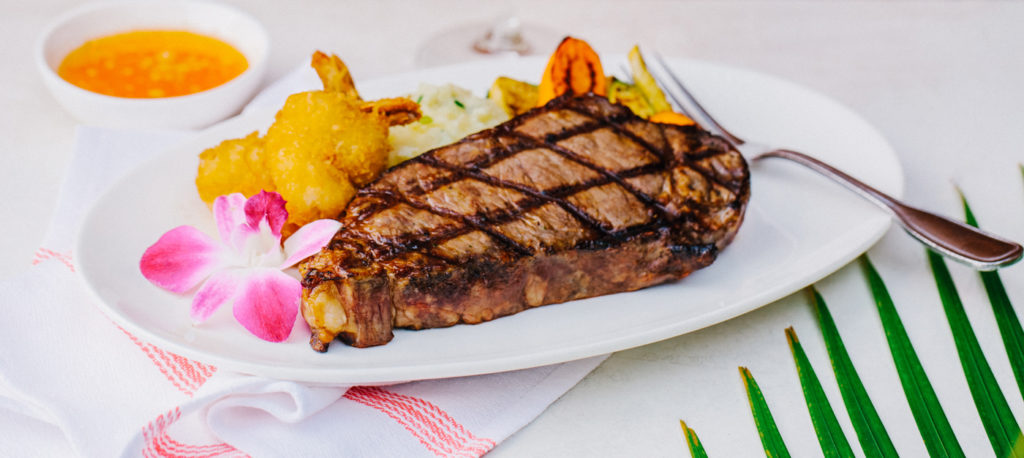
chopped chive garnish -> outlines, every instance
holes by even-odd
[[[463,103],[458,100],[454,100],[455,105],[459,107],[460,108],[465,109],[465,107]]]
[[[416,99],[416,103],[419,104],[422,100],[424,96],[422,94]]]

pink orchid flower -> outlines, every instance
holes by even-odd
[[[233,315],[244,327],[259,338],[273,342],[282,342],[290,335],[298,312],[301,295],[301,282],[281,271],[318,251],[327,244],[340,227],[340,223],[333,220],[318,220],[304,226],[281,244],[281,229],[288,217],[283,198],[279,194],[264,191],[248,199],[240,193],[221,196],[214,201],[213,210],[220,238],[219,242],[192,226],[180,226],[167,232],[143,254],[139,265],[143,276],[156,285],[176,293],[184,293],[203,283],[193,298],[190,315],[196,323],[207,320],[221,305],[233,302]]]

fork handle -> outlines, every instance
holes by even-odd
[[[825,163],[807,155],[787,149],[776,149],[756,156],[755,160],[773,157],[787,159],[805,166],[842,184],[873,203],[891,211],[895,218],[909,234],[934,250],[956,260],[972,266],[980,270],[991,270],[1014,263],[1020,259],[1024,249],[1016,243],[985,232],[968,225],[925,211],[909,206]]]

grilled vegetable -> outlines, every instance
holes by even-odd
[[[645,97],[652,108],[654,113],[658,113],[666,111],[672,111],[672,107],[667,100],[665,95],[658,86],[656,81],[647,69],[646,65],[640,52],[638,46],[634,46],[628,54],[628,58],[631,69],[634,82]]]
[[[488,93],[488,98],[499,104],[511,118],[522,113],[537,105],[538,93],[538,86],[529,83],[502,76],[496,79]]]
[[[592,93],[603,96],[607,94],[607,84],[599,56],[585,41],[570,37],[566,37],[560,44],[549,60],[538,88],[538,95],[537,106],[542,106],[551,100],[567,92],[577,95]]]
[[[620,104],[628,107],[632,110],[634,114],[643,118],[648,118],[655,114],[654,111],[643,94],[637,86],[624,82],[611,76],[608,86],[608,93],[607,97],[611,102]]]
[[[664,124],[673,124],[682,126],[696,124],[691,118],[679,113],[671,111],[664,111],[648,117],[648,120],[654,122]]]

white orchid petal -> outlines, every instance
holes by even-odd
[[[284,251],[287,255],[287,259],[279,266],[282,268],[287,268],[316,253],[326,246],[341,227],[341,223],[334,220],[323,219],[311,222],[302,227],[284,242]]]
[[[220,307],[234,298],[241,286],[241,279],[237,273],[230,270],[223,270],[212,275],[202,286],[193,299],[190,315],[196,323],[204,321]]]
[[[221,240],[238,251],[240,247],[234,244],[235,238],[235,233],[238,228],[246,224],[246,215],[244,209],[247,200],[243,194],[239,193],[235,193],[227,195],[223,195],[216,198],[213,205],[213,212],[215,220]]]

